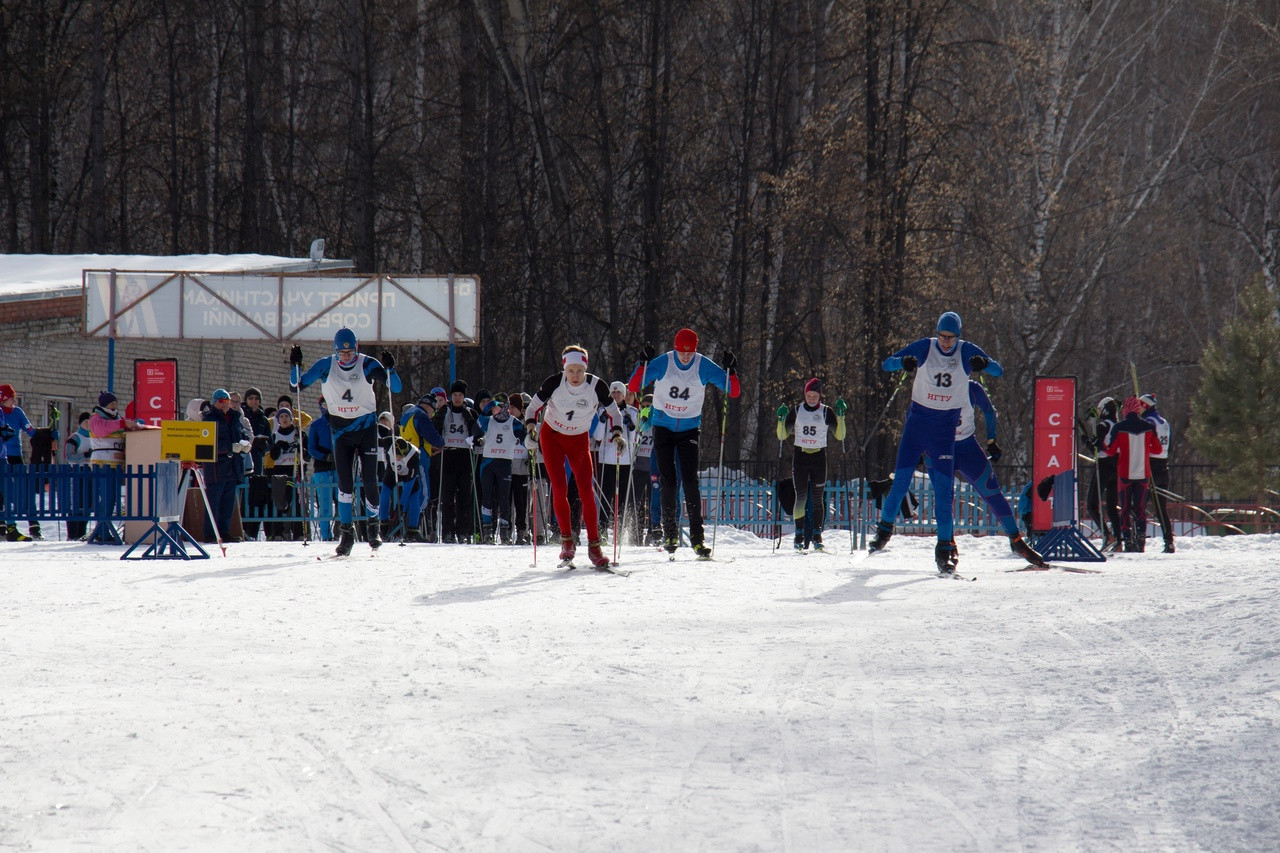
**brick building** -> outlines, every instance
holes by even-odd
[[[134,359],[177,358],[180,408],[192,397],[208,397],[218,386],[243,391],[251,385],[262,389],[265,404],[272,405],[279,394],[289,392],[287,351],[277,343],[194,340],[116,340],[114,356],[114,375],[108,381],[109,341],[105,338],[84,338],[82,269],[156,270],[206,272],[295,272],[347,270],[352,265],[345,261],[314,261],[261,255],[131,256],[89,255],[54,256],[0,255],[0,381],[12,384],[18,392],[19,403],[36,426],[47,426],[54,408],[60,409],[63,424],[74,424],[77,413],[92,409],[99,393],[109,385],[124,405],[132,399]]]

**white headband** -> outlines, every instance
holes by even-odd
[[[562,366],[566,367],[571,364],[578,364],[586,368],[588,363],[587,354],[576,351],[571,351],[564,354],[562,360]]]

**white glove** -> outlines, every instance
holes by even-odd
[[[526,449],[531,453],[536,453],[538,449],[538,443],[534,434],[532,431],[526,433],[526,436],[524,442]]]
[[[233,452],[240,453],[248,453],[253,442],[247,440],[243,440],[233,444],[232,448]]]

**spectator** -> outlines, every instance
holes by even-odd
[[[234,513],[236,490],[243,477],[244,465],[240,457],[251,449],[252,442],[251,435],[246,431],[239,412],[233,409],[230,394],[220,387],[212,395],[213,410],[206,414],[202,420],[216,424],[215,462],[204,463],[204,474],[208,497],[217,529],[206,519],[205,534],[206,541],[220,539],[230,541],[229,533]]]
[[[80,412],[78,419],[78,428],[68,438],[64,446],[64,459],[66,464],[80,466],[89,464],[91,451],[89,423],[91,417],[89,412]],[[87,478],[77,478],[72,484],[72,514],[87,513],[90,505],[89,494],[85,488],[88,484]],[[87,535],[87,518],[71,518],[67,522],[67,535],[69,540],[81,540]]]
[[[29,438],[34,438],[37,431],[22,409],[17,406],[16,391],[10,383],[0,384],[0,408],[6,425],[2,445],[6,464],[20,466],[24,464],[22,453],[21,434],[25,432]],[[8,516],[5,520],[6,540],[11,541],[28,541],[42,538],[40,526],[35,518],[28,519],[28,535],[23,535],[18,531],[15,518]],[[56,429],[51,433],[54,443],[59,439]]]

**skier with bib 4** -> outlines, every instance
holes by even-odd
[[[344,326],[334,337],[334,355],[321,358],[303,373],[301,348],[295,344],[290,351],[291,384],[303,389],[319,381],[328,409],[334,463],[338,483],[339,539],[336,556],[348,556],[354,543],[353,511],[354,493],[353,464],[358,456],[361,463],[361,478],[366,509],[371,522],[366,527],[369,546],[375,550],[381,545],[378,517],[379,500],[377,430],[377,409],[373,382],[385,382],[393,394],[401,391],[401,382],[394,369],[394,356],[385,350],[380,360],[360,353],[355,333]]]
[[[984,372],[993,377],[1002,376],[1003,368],[974,343],[960,339],[962,324],[958,313],[947,311],[940,316],[934,337],[917,340],[885,359],[881,366],[884,371],[915,371],[912,396],[898,450],[892,488],[885,500],[874,538],[868,547],[871,553],[884,549],[893,533],[893,518],[910,486],[916,465],[923,453],[932,463],[928,471],[935,498],[937,541],[935,559],[940,574],[953,576],[958,559],[953,532],[953,508],[955,439],[963,408],[969,404],[969,375]]]

